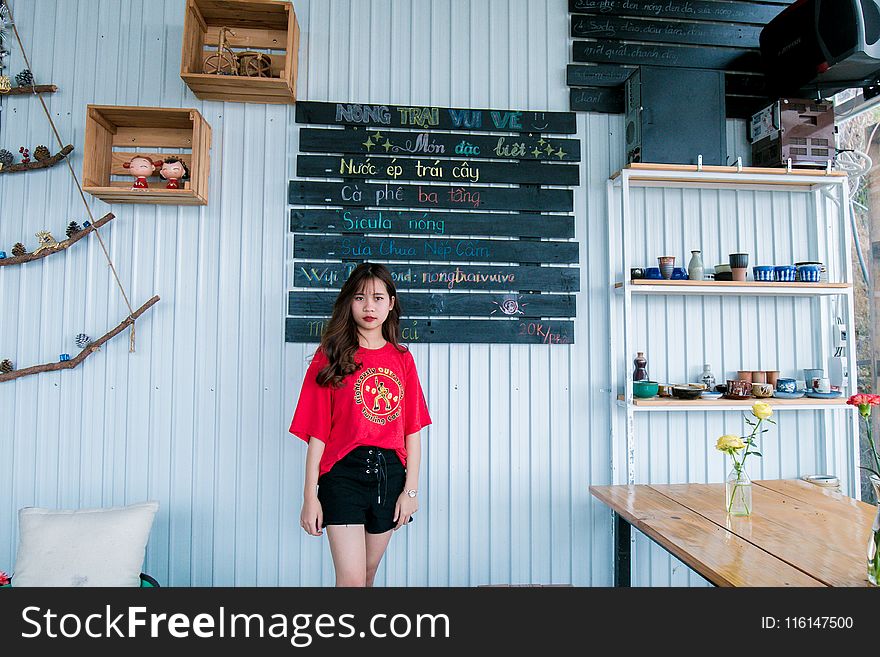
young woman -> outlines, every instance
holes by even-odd
[[[308,442],[301,524],[306,533],[319,537],[326,526],[336,574],[336,586],[371,586],[393,531],[410,521],[418,508],[418,485],[421,456],[420,430],[431,422],[411,352],[399,344],[401,310],[390,273],[382,264],[364,263],[356,267],[342,287],[319,346],[305,376],[290,432]]]

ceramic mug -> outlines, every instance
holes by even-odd
[[[747,397],[751,395],[752,389],[752,382],[745,380],[727,380],[727,393],[731,395],[742,397]]]
[[[819,368],[805,369],[803,370],[804,374],[805,387],[809,390],[813,390],[815,386],[814,380],[824,377],[824,370]]]
[[[748,253],[734,253],[729,255],[729,262],[731,269],[743,268],[744,269],[748,267],[748,261],[749,257]]]
[[[795,393],[797,390],[797,381],[792,378],[778,378],[776,382],[776,390],[780,392],[789,393]]]
[[[659,269],[663,278],[669,280],[672,278],[673,270],[674,268],[675,256],[659,256],[658,261]]]
[[[752,371],[751,381],[754,383],[767,383],[767,380],[765,371]]]
[[[816,383],[814,387],[815,391],[821,393],[830,393],[831,391],[830,381],[829,378],[822,377],[815,379]]]
[[[753,383],[751,390],[752,394],[756,397],[761,398],[771,397],[773,393],[773,386],[768,383]]]
[[[742,381],[746,381],[752,384],[752,371],[738,371],[738,380]]]
[[[779,371],[765,371],[766,381],[771,385],[775,386],[779,376]]]

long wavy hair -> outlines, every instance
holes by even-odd
[[[400,327],[401,305],[389,270],[382,264],[364,262],[356,267],[343,285],[335,302],[332,315],[322,335],[321,346],[330,363],[317,374],[316,380],[319,385],[340,388],[344,378],[360,369],[362,364],[355,361],[355,355],[359,346],[357,326],[351,311],[351,304],[356,294],[363,292],[371,282],[382,281],[390,298],[394,298],[394,304],[382,326],[382,334],[386,341],[391,343],[398,351],[406,351],[400,344]]]

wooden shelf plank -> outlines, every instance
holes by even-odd
[[[711,294],[742,295],[799,295],[803,296],[824,295],[845,295],[851,293],[852,285],[845,283],[776,282],[742,281],[701,281],[679,280],[637,279],[630,281],[633,294],[692,294],[707,295]],[[622,292],[625,283],[618,281],[613,285],[618,292]]]
[[[805,397],[796,399],[762,398],[751,398],[743,400],[738,400],[721,398],[716,400],[697,399],[693,400],[685,400],[674,398],[665,398],[657,397],[645,399],[634,398],[632,404],[635,410],[675,410],[704,411],[722,409],[729,409],[750,408],[756,401],[766,402],[775,407],[807,410],[813,408],[835,408],[845,406],[847,397],[844,395],[833,399],[824,399]],[[625,395],[618,395],[618,402],[625,402]]]
[[[823,169],[795,168],[789,170],[782,168],[719,166],[704,166],[700,169],[695,165],[681,165],[650,163],[632,163],[611,176],[611,180],[618,181],[625,172],[628,180],[634,185],[643,185],[652,183],[685,185],[694,184],[698,186],[709,184],[734,185],[741,189],[758,188],[798,188],[809,188],[822,185],[841,184],[846,180],[846,173],[841,171],[827,171]]]
[[[783,168],[759,167],[743,167],[739,169],[735,166],[704,165],[701,170],[695,165],[689,165],[654,163],[632,163],[623,168],[633,171],[644,172],[666,171],[674,172],[733,173],[740,173],[744,175],[775,175],[784,174],[788,171]],[[841,171],[832,171],[828,174],[824,169],[793,167],[790,175],[804,175],[818,178],[833,177],[846,177],[846,173]]]
[[[191,189],[183,189],[171,190],[163,188],[150,188],[142,190],[132,191],[129,184],[125,187],[84,187],[83,190],[109,203],[135,203],[181,205],[207,205],[207,199],[203,198]]]

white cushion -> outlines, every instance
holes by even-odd
[[[160,503],[152,501],[121,507],[74,510],[54,510],[27,506],[19,510],[19,545],[11,583],[13,587],[41,586],[50,587],[138,587],[150,530]]]

